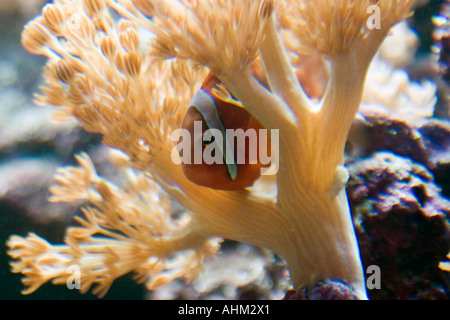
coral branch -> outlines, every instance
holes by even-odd
[[[302,115],[312,109],[311,103],[299,82],[290,62],[282,40],[276,26],[276,19],[275,15],[267,22],[265,29],[265,39],[262,43],[260,49],[261,57],[264,63],[265,69],[267,73],[272,92],[278,94],[290,107],[299,119],[299,121],[307,122],[307,119],[302,119]]]
[[[189,211],[194,213],[196,222],[204,232],[213,235],[218,235],[228,239],[249,243],[264,247],[272,248],[277,238],[276,234],[284,229],[275,218],[280,215],[274,199],[268,199],[255,195],[245,190],[232,192],[215,190],[196,185],[188,180],[183,174],[180,166],[175,165],[168,159],[164,170],[154,172],[151,176],[152,180],[156,181],[164,190],[181,204]],[[222,206],[216,206],[219,202]]]
[[[193,60],[202,65],[209,67],[214,74],[218,76],[232,72],[237,72],[245,70],[257,56],[258,49],[263,37],[264,24],[271,15],[263,8],[266,1],[260,0],[243,2],[234,0],[230,1],[200,0],[202,1],[171,1],[169,5],[162,1],[154,1],[155,8],[154,13],[155,24],[157,28],[152,29],[156,36],[153,45],[153,55],[166,59],[174,57]]]
[[[52,279],[55,284],[65,284],[71,277],[70,267],[74,266],[80,269],[81,275],[82,292],[86,292],[94,284],[98,284],[92,293],[104,296],[115,279],[129,272],[138,272],[141,281],[146,281],[149,289],[175,278],[192,279],[201,267],[202,260],[216,251],[215,242],[207,231],[201,229],[201,224],[187,220],[171,218],[166,214],[170,209],[169,199],[159,192],[155,184],[143,176],[137,177],[132,181],[128,192],[123,191],[97,176],[88,157],[84,154],[77,159],[84,166],[80,168],[68,168],[59,173],[62,186],[53,188],[58,194],[53,201],[70,201],[85,196],[92,206],[84,209],[84,218],[76,218],[80,226],[68,228],[64,245],[51,245],[36,235],[32,234],[25,238],[14,236],[8,242],[10,256],[18,261],[12,263],[13,272],[22,272],[26,277],[23,281],[29,288],[23,292],[28,294],[33,292],[44,283]],[[79,187],[71,188],[67,181],[84,181]],[[168,262],[165,258],[175,256]]]
[[[235,73],[228,75],[224,75],[220,78],[229,90],[236,96],[255,118],[268,129],[279,129],[284,127],[293,128],[297,125],[297,120],[295,115],[286,103],[275,94],[272,93],[266,90],[254,77],[248,68],[245,72],[239,73]]]

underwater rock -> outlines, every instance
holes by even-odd
[[[334,280],[328,280],[326,281],[322,281],[314,284],[312,288],[302,288],[297,291],[291,290],[287,292],[283,300],[357,300],[357,297],[349,286],[342,282]]]
[[[408,22],[404,21],[392,28],[390,34],[383,42],[377,54],[372,61],[367,74],[360,110],[362,113],[375,111],[382,116],[394,117],[412,123],[420,123],[424,118],[433,116],[437,100],[436,93],[438,89],[436,68],[417,68],[418,60],[415,55],[420,42],[416,31],[410,27]],[[411,69],[421,69],[416,72],[411,72]]]
[[[73,154],[74,150],[78,150],[83,146],[80,146],[92,137],[81,130],[73,120],[62,124],[51,123],[52,111],[43,108],[38,110],[34,107],[18,106],[18,110],[5,114],[0,122],[0,153],[16,153],[20,152],[29,153],[43,153],[47,150],[58,154],[64,158],[67,158]]]
[[[442,71],[442,74],[444,79],[449,85],[450,81],[450,36],[448,33],[447,35],[441,37],[441,54],[439,58],[439,64]]]
[[[221,254],[213,258],[207,259],[204,264],[204,270],[197,279],[190,284],[185,283],[182,281],[174,281],[167,285],[150,292],[148,298],[152,300],[183,299],[211,299],[256,300],[281,299],[289,285],[289,276],[286,267],[282,261],[275,258],[273,254],[268,251],[246,244],[226,240],[221,247]]]
[[[348,153],[354,156],[366,156],[375,151],[389,150],[398,155],[410,158],[414,161],[424,165],[435,176],[435,181],[442,189],[442,193],[449,198],[450,194],[450,121],[432,118],[423,120],[421,125],[416,127],[402,120],[379,115],[366,113],[362,115],[355,121],[350,133],[348,145]]]
[[[448,199],[450,196],[450,122],[437,120],[431,120],[425,123],[419,130],[423,138],[424,143],[428,151],[427,154],[432,165],[428,167],[435,177],[435,182],[442,188],[442,192]]]
[[[442,6],[440,13],[433,16],[432,20],[436,28],[433,33],[434,46],[432,46],[433,56],[433,68],[438,75],[436,82],[438,83],[438,95],[439,99],[436,108],[435,116],[450,118],[450,23],[449,19],[450,11],[450,1],[447,0]]]
[[[48,200],[49,193],[48,188],[53,182],[53,174],[60,164],[54,159],[44,158],[33,158],[14,159],[0,164],[0,209],[2,216],[6,219],[8,215],[14,215],[16,219],[23,220],[21,225],[30,225],[34,224],[43,225],[56,222],[63,222],[68,223],[78,206],[71,204],[50,203]]]
[[[368,290],[370,299],[447,299],[450,295],[450,287],[448,274],[439,269],[439,262],[445,260],[450,248],[450,230],[449,226],[450,202],[444,198],[433,180],[433,175],[426,167],[411,160],[388,152],[377,152],[372,157],[348,163],[350,178],[347,190],[364,266],[377,265],[381,271],[381,289]]]
[[[38,11],[45,2],[45,0],[2,0],[0,3],[0,14],[12,14],[18,12],[23,15],[30,17],[37,14]]]
[[[450,84],[450,22],[448,18],[450,14],[450,1],[447,0],[442,6],[439,14],[433,16],[432,20],[436,28],[433,33],[433,37],[434,43],[433,51],[437,54],[438,58],[438,68],[443,78],[448,85]]]

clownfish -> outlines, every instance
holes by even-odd
[[[202,124],[202,141],[191,140],[191,157],[194,157],[195,143],[202,143],[202,151],[213,141],[203,141],[203,133],[209,129],[215,129],[222,133],[223,144],[218,147],[224,159],[232,159],[232,161],[223,161],[223,163],[214,163],[208,164],[202,160],[201,163],[182,163],[183,173],[190,181],[202,186],[222,190],[238,190],[252,185],[260,177],[262,169],[271,166],[258,161],[249,161],[249,143],[245,143],[245,146],[238,150],[239,146],[233,149],[230,145],[235,146],[225,132],[229,129],[237,130],[241,129],[245,132],[249,129],[254,129],[259,142],[260,129],[265,129],[246,109],[241,106],[223,86],[219,79],[211,73],[206,78],[201,88],[193,97],[182,124],[182,128],[188,131],[193,136],[196,122]],[[268,87],[263,71],[259,65],[253,63],[252,70],[254,75],[262,85]],[[245,163],[237,162],[237,153],[245,147]],[[228,93],[230,99],[225,98],[216,92],[220,89]],[[270,136],[268,136],[266,148],[270,151]]]

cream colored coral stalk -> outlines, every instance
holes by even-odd
[[[107,144],[127,154],[127,165],[146,173],[143,178],[159,184],[163,190],[187,209],[189,220],[178,221],[166,206],[161,213],[161,200],[154,199],[138,206],[139,200],[132,192],[124,193],[93,175],[85,157],[80,158],[84,173],[72,170],[64,171],[59,179],[61,187],[53,190],[57,200],[71,200],[82,195],[91,202],[81,228],[69,230],[65,246],[52,246],[33,235],[25,239],[14,237],[10,239],[11,255],[18,260],[13,271],[25,273],[29,293],[50,279],[65,279],[63,267],[73,263],[80,264],[86,278],[85,291],[96,282],[102,295],[116,277],[134,270],[161,279],[188,276],[186,270],[198,269],[198,264],[178,262],[175,267],[165,259],[172,254],[192,250],[202,257],[211,253],[209,242],[214,235],[271,249],[286,259],[294,287],[311,285],[318,280],[337,279],[347,282],[361,300],[366,298],[364,275],[345,191],[348,174],[343,165],[344,146],[349,128],[360,103],[367,69],[381,42],[394,24],[407,16],[413,0],[385,0],[377,2],[381,29],[367,28],[368,7],[375,4],[367,0],[270,1],[214,0],[57,0],[45,7],[42,15],[26,25],[22,42],[30,52],[47,55],[49,60],[45,73],[46,85],[38,99],[40,103],[60,106],[60,116],[75,115],[87,130],[102,133]],[[264,197],[251,189],[231,192],[213,190],[198,186],[186,179],[180,167],[171,161],[173,144],[169,136],[180,124],[189,102],[205,75],[205,67],[212,71],[241,103],[268,129],[278,129],[280,133],[279,149],[280,153],[276,198]],[[304,54],[318,53],[330,61],[330,78],[327,91],[319,104],[311,102],[298,81],[286,48]],[[271,90],[261,87],[248,68],[257,56],[262,60]],[[139,26],[150,32],[150,50],[142,49]],[[109,12],[112,8],[122,15],[122,20],[114,22]],[[290,37],[283,38],[280,28],[285,28]],[[165,276],[164,270],[176,270],[169,275]],[[45,258],[50,251],[53,259]],[[296,38],[296,43],[285,43]]]

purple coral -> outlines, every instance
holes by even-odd
[[[439,261],[444,260],[450,249],[450,231],[449,226],[450,202],[441,195],[440,190],[434,183],[432,174],[423,166],[409,159],[386,152],[378,152],[372,157],[349,164],[350,180],[347,189],[354,219],[364,266],[377,265],[381,270],[381,290],[369,290],[370,299],[445,299],[449,297],[450,287],[447,274],[438,268]]]
[[[436,15],[433,19],[437,28],[434,33],[435,43],[435,50],[438,54],[438,66],[443,78],[447,84],[450,83],[450,34],[449,30],[450,24],[448,20],[448,16],[450,15],[450,1],[445,1],[447,2],[442,5],[442,9],[439,15]]]
[[[340,281],[334,280],[328,280],[316,283],[310,288],[303,287],[297,291],[291,290],[287,292],[285,298],[282,300],[357,300],[356,295],[348,285]]]
[[[363,123],[359,123],[363,130],[366,138],[363,142],[365,150],[378,151],[389,150],[401,156],[407,157],[418,163],[424,165],[434,175],[435,180],[442,189],[443,195],[450,196],[450,187],[448,179],[450,175],[450,122],[445,120],[433,119],[424,120],[420,127],[415,127],[402,120],[389,118],[376,115],[364,115],[364,119]]]

